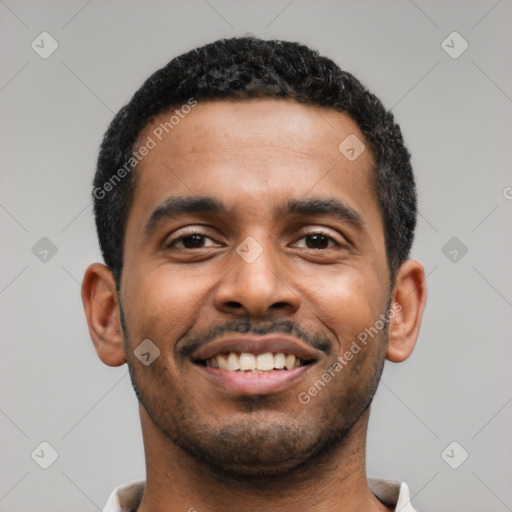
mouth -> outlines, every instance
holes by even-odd
[[[274,336],[260,337],[243,335],[233,339],[227,339],[204,347],[194,355],[192,359],[195,365],[212,385],[237,394],[250,395],[260,395],[276,393],[296,384],[319,359],[317,351],[297,340]]]

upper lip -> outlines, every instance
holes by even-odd
[[[280,334],[276,334],[264,336],[241,334],[235,334],[210,343],[200,348],[192,354],[192,359],[196,361],[201,361],[206,360],[217,355],[233,352],[244,353],[251,353],[256,355],[270,352],[277,353],[293,354],[305,361],[316,360],[319,358],[320,352],[301,341],[296,338]]]

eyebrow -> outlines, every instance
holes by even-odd
[[[328,216],[340,221],[352,224],[358,228],[362,228],[365,222],[361,214],[341,200],[336,198],[311,198],[306,200],[289,200],[284,208],[281,209],[281,215],[287,215],[296,214],[304,216]]]
[[[150,216],[144,228],[145,234],[148,238],[162,221],[189,214],[206,214],[222,216],[229,216],[231,212],[227,206],[217,199],[209,196],[171,196],[156,208]],[[361,230],[365,222],[361,214],[341,200],[336,198],[312,198],[297,200],[289,200],[283,205],[275,209],[274,214],[277,218],[293,215],[299,215],[311,217],[322,216],[328,216],[340,221],[350,223]]]
[[[216,199],[208,196],[172,196],[168,198],[153,211],[146,224],[144,230],[146,236],[150,236],[159,223],[165,219],[169,219],[188,214],[207,214],[228,215],[228,209],[223,203]]]

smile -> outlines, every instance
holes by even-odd
[[[298,339],[281,335],[255,336],[238,334],[206,345],[193,354],[192,360],[203,377],[215,388],[237,394],[252,395],[260,395],[276,393],[296,384],[323,354]]]

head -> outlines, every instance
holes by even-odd
[[[146,420],[188,456],[232,476],[266,477],[300,468],[341,445],[357,422],[366,416],[386,358],[397,363],[409,357],[416,341],[426,296],[423,268],[409,257],[416,220],[416,193],[409,155],[394,117],[357,79],[311,49],[295,43],[242,37],[218,41],[179,56],[152,75],[115,117],[105,135],[99,155],[93,191],[97,230],[105,265],[93,264],[84,277],[83,298],[91,335],[101,360],[112,366],[127,363]],[[237,334],[256,335],[247,345],[257,353],[258,336],[278,333],[306,347],[307,363],[297,377],[279,389],[227,387],[211,377],[209,347]],[[147,365],[136,356],[144,349]]]

